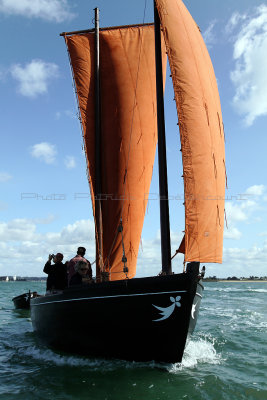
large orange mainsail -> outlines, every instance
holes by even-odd
[[[121,219],[123,228],[123,243],[129,271],[128,278],[134,277],[136,269],[136,263],[152,174],[157,140],[155,68],[154,41],[154,26],[139,26],[100,30],[100,70],[101,92],[101,137],[102,199],[101,203],[103,228],[103,261],[105,270],[110,270],[110,280],[124,279],[122,256],[123,257],[122,236],[118,229]],[[66,35],[65,38],[69,53],[76,89],[82,124],[92,200],[94,211],[95,175],[95,153],[94,80],[94,33]],[[166,65],[165,50],[163,56]]]
[[[178,116],[182,150],[185,204],[185,236],[180,251],[185,253],[185,261],[214,262],[222,262],[224,216],[225,179],[225,159],[223,126],[219,95],[213,67],[207,50],[197,25],[181,0],[156,0],[156,5],[158,10],[168,55],[171,70]]]

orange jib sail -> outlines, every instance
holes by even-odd
[[[103,234],[103,262],[106,271],[110,271],[110,280],[125,279],[122,259],[124,246],[129,278],[134,277],[136,270],[136,263],[152,174],[157,140],[155,68],[154,41],[154,26],[139,26],[100,30],[100,70],[101,92],[101,199]],[[84,141],[88,167],[89,181],[94,211],[95,175],[95,128],[94,105],[94,35],[90,33],[65,36],[73,72],[82,123]],[[117,232],[122,219],[123,232]]]
[[[162,27],[170,65],[174,89],[179,122],[183,164],[185,207],[185,236],[183,245],[179,250],[185,254],[185,261],[192,261],[222,263],[224,216],[225,178],[225,158],[223,125],[219,95],[213,67],[207,50],[198,27],[181,0],[156,0],[157,7]]]

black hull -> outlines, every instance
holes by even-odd
[[[16,309],[30,309],[30,299],[38,297],[40,297],[41,296],[36,293],[38,292],[32,292],[28,291],[30,292],[24,293],[22,294],[13,298],[12,300]]]
[[[201,303],[202,295],[204,289],[202,280],[200,280],[197,285],[197,288],[194,300],[193,301],[190,318],[190,320],[188,332],[188,337],[192,335],[195,329],[197,321]]]
[[[30,309],[30,299],[41,296],[36,292],[32,292],[30,291],[26,293],[24,293],[22,294],[13,298],[12,300],[16,309]]]
[[[100,283],[77,288],[68,288],[61,294],[40,297],[31,300],[31,315],[33,327],[39,337],[48,345],[63,351],[85,355],[140,361],[181,362],[187,337],[191,315],[192,304],[196,293],[197,275],[183,274]]]
[[[30,298],[29,293],[26,293],[22,294],[13,298],[12,300],[16,309],[30,309]]]

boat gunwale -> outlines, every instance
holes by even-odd
[[[187,296],[191,292],[194,279],[188,274],[183,273],[181,274],[177,274],[162,276],[141,278],[137,278],[129,280],[124,280],[104,282],[96,283],[85,285],[74,286],[67,288],[62,292],[31,299],[31,306],[75,301],[109,299],[114,298],[122,298],[144,296],[155,296],[165,294],[183,293]],[[143,282],[140,288],[140,280]],[[154,286],[157,280],[158,285]]]
[[[44,305],[45,304],[59,303],[77,301],[91,300],[104,299],[116,298],[123,297],[145,296],[158,295],[166,294],[181,293],[187,293],[187,290],[175,290],[171,291],[162,292],[146,293],[133,293],[117,295],[97,296],[87,297],[75,298],[58,300],[46,301],[42,303],[33,304],[31,301],[32,306]],[[49,296],[43,296],[42,299],[46,298],[47,299],[49,300]],[[55,294],[55,296],[59,296],[63,294],[62,293],[60,294]],[[41,300],[40,297],[39,300]]]

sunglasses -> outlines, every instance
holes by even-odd
[[[81,268],[80,271],[88,271],[88,268]]]

